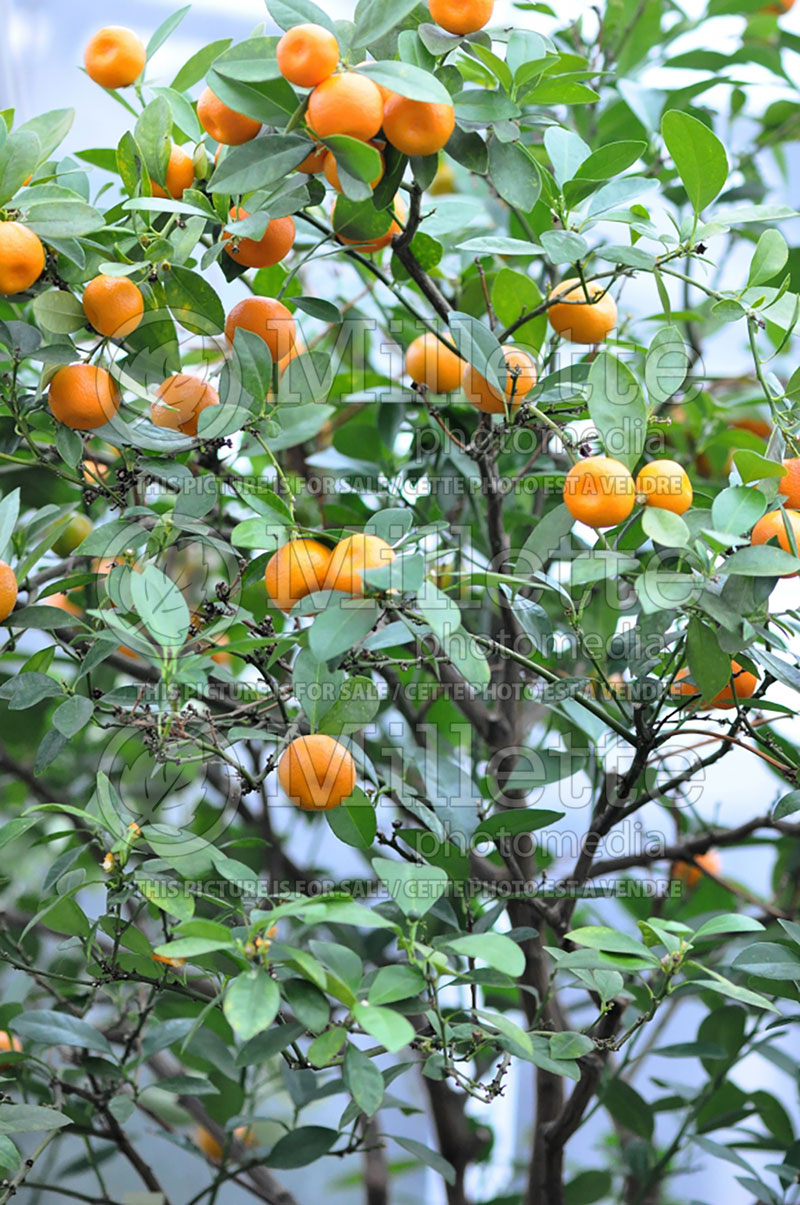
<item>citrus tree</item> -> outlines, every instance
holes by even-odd
[[[149,62],[190,10],[170,16],[145,44],[119,25],[100,30],[86,46],[85,69],[125,110],[119,145],[63,154],[72,111],[0,121],[0,617],[3,623],[2,833],[0,1205],[22,1191],[50,1200],[212,1204],[239,1190],[274,1205],[306,1201],[354,1166],[351,1199],[395,1200],[411,1170],[425,1164],[452,1204],[493,1200],[538,1205],[666,1202],[690,1158],[727,1163],[745,1201],[794,1201],[799,1152],[787,1100],[796,1090],[797,1060],[785,1042],[798,1002],[798,748],[786,726],[800,682],[796,661],[800,464],[792,335],[798,319],[797,254],[778,227],[797,215],[767,189],[797,128],[797,101],[779,96],[766,110],[738,77],[757,70],[786,85],[783,52],[800,46],[756,0],[712,0],[700,19],[660,0],[618,0],[559,30],[543,4],[518,4],[524,29],[497,24],[490,0],[359,0],[350,20],[333,22],[312,0],[269,0],[270,27],[234,45],[224,32],[164,81]],[[527,1134],[497,1189],[481,1187],[513,1081]],[[732,754],[749,803],[732,820],[705,805],[709,767]],[[767,847],[770,876],[742,884],[725,865],[727,847]],[[193,1159],[189,1192],[171,1189],[171,1142]],[[707,50],[721,13],[740,31],[735,53]],[[768,1065],[774,1091],[737,1075],[751,1055]]]

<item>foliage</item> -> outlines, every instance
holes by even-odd
[[[205,46],[164,86],[145,78],[117,96],[130,124],[117,146],[60,155],[72,112],[0,122],[0,207],[46,243],[46,271],[27,293],[0,300],[0,551],[20,582],[3,649],[3,999],[0,1023],[21,1045],[3,1054],[0,1205],[25,1181],[45,1146],[81,1134],[104,1200],[101,1165],[112,1147],[130,1162],[154,1201],[168,1202],[158,1164],[139,1144],[141,1115],[206,1162],[198,1203],[236,1177],[258,1200],[293,1202],[281,1174],[322,1159],[320,1175],[338,1175],[336,1156],[360,1152],[383,1184],[420,1160],[444,1181],[451,1205],[473,1198],[468,1173],[491,1153],[492,1110],[471,1116],[472,1098],[492,1104],[521,1066],[535,1078],[534,1136],[502,1199],[529,1205],[657,1201],[693,1146],[730,1165],[748,1197],[779,1203],[795,1181],[799,1154],[790,1117],[777,1095],[737,1084],[736,1067],[753,1051],[792,1080],[798,1067],[782,1045],[798,1002],[797,744],[776,723],[792,713],[797,629],[796,591],[797,546],[750,545],[753,524],[781,503],[782,458],[799,455],[792,339],[800,311],[796,256],[777,224],[799,215],[775,201],[765,182],[797,128],[797,102],[781,98],[760,115],[738,77],[751,64],[787,83],[783,52],[800,48],[758,4],[712,2],[698,21],[660,0],[610,0],[598,27],[589,16],[548,36],[526,27],[450,36],[419,5],[360,0],[350,21],[333,21],[310,0],[273,0],[268,11],[281,30],[311,19],[335,30],[343,57],[385,87],[414,100],[454,103],[457,124],[443,157],[407,158],[385,146],[385,176],[372,190],[377,151],[341,134],[330,139],[343,187],[334,218],[322,178],[295,171],[310,149],[303,94],[278,75],[272,34]],[[659,455],[679,460],[694,481],[694,505],[682,515],[638,502],[629,520],[596,537],[567,514],[561,488],[571,462],[601,451],[634,470]],[[289,538],[335,541],[363,531],[388,541],[396,559],[364,573],[365,598],[316,589],[286,615],[267,604],[264,565]],[[492,384],[503,385],[500,346],[510,340],[537,356],[539,384],[514,412],[481,416],[458,391],[435,398],[403,375],[402,352],[424,330],[433,331]],[[289,741],[312,732],[334,737],[353,753],[360,784],[340,808],[308,816],[285,802],[273,772]],[[106,426],[82,434],[52,418],[46,391],[59,366],[91,359],[118,381],[124,404]],[[620,324],[601,350],[560,341],[547,327],[551,286],[564,277],[599,283],[619,299]],[[774,778],[772,796],[735,824],[711,823],[694,808],[709,766],[743,748]],[[284,366],[246,329],[224,343],[225,311],[248,293],[282,300],[301,327],[306,349]],[[131,279],[145,298],[143,322],[122,341],[88,330],[79,295],[98,273]],[[158,384],[182,368],[208,377],[220,395],[191,436],[150,421]],[[224,103],[264,125],[259,137],[214,156],[194,109],[204,80]],[[712,848],[767,844],[775,854],[768,900],[719,871],[690,867]],[[298,236],[288,262],[249,271],[224,252],[224,237],[260,239],[270,220],[293,215]],[[721,713],[672,690],[682,670],[709,701],[728,686],[732,659],[759,678],[756,694]],[[676,46],[712,18],[740,13],[741,43],[735,55]],[[427,1144],[405,1137],[399,1125],[418,1069],[436,1122]],[[196,181],[179,199],[161,198],[171,141],[193,150]],[[688,1014],[686,1038],[656,1048],[689,1069],[667,1076],[648,1070],[661,1019]],[[390,247],[375,255],[335,235],[384,236],[398,187],[407,211]],[[569,1140],[597,1107],[610,1135],[604,1158]],[[752,367],[739,377],[712,369],[717,347],[746,348]],[[79,511],[94,528],[63,556],[65,530]],[[643,810],[662,839],[637,846],[630,819]],[[187,15],[184,8],[151,36],[151,56]],[[603,852],[610,833],[622,832],[628,853]],[[532,27],[546,6],[519,4]],[[658,66],[660,89],[642,82]]]

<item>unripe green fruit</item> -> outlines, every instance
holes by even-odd
[[[75,550],[86,538],[92,530],[92,523],[86,515],[76,514],[69,521],[52,547],[57,555],[65,557],[71,555]]]

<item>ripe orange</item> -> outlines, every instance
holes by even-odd
[[[322,734],[296,737],[283,753],[278,763],[278,777],[281,788],[293,804],[304,810],[328,810],[338,806],[351,795],[356,784],[356,769],[352,756],[344,746],[329,736]]]
[[[327,29],[317,24],[307,23],[293,27],[283,34],[276,47],[276,57],[279,70],[285,79],[297,86],[306,88],[318,85],[334,73],[339,61],[339,47],[335,36]]]
[[[224,330],[228,341],[232,346],[236,329],[241,328],[248,330],[262,338],[270,351],[273,361],[279,361],[290,351],[296,340],[296,326],[290,311],[280,302],[270,297],[250,296],[235,304],[227,316]]]
[[[537,370],[533,357],[521,348],[505,345],[502,350],[505,363],[505,392],[504,396],[469,364],[464,367],[462,381],[463,389],[470,403],[483,413],[496,414],[504,414],[507,405],[513,412],[536,384]]]
[[[139,37],[129,28],[115,25],[102,28],[90,38],[84,53],[84,62],[87,73],[93,81],[108,89],[115,89],[133,84],[144,69],[146,58],[145,46]]]
[[[195,1143],[207,1158],[215,1163],[219,1163],[223,1153],[223,1146],[211,1133],[207,1128],[199,1126],[195,1128],[194,1139]],[[153,955],[153,960],[163,961],[170,965],[177,960],[173,960]]]
[[[43,604],[61,609],[67,613],[79,618],[82,614],[81,608],[70,599],[67,593],[63,592],[57,592],[41,600]],[[68,625],[65,620],[65,626],[70,626]]]
[[[329,183],[336,191],[341,193],[342,189],[335,157],[332,152],[328,152],[325,156],[323,165],[323,169],[325,176]],[[385,163],[382,155],[379,169],[374,179],[370,181],[370,186],[373,190],[383,176],[385,168]]]
[[[22,1053],[22,1045],[19,1038],[15,1035],[11,1035],[6,1031],[0,1031],[0,1051]],[[0,1062],[0,1069],[10,1066],[10,1062]]]
[[[714,850],[710,850],[705,854],[696,855],[693,864],[681,861],[674,863],[671,869],[671,877],[685,884],[688,889],[692,889],[697,886],[703,877],[703,870],[709,871],[713,875],[717,875],[721,872],[722,864],[721,858],[718,852]]]
[[[475,32],[485,26],[491,18],[493,9],[493,0],[429,0],[429,9],[432,20],[445,30],[453,34],[463,35]]]
[[[105,480],[108,477],[110,469],[108,465],[91,458],[88,458],[83,461],[82,476],[87,483],[94,485]]]
[[[668,459],[659,459],[646,464],[638,473],[635,484],[637,500],[640,504],[668,510],[680,516],[691,507],[693,496],[693,489],[687,473],[678,462]]]
[[[290,216],[270,220],[263,236],[258,240],[233,236],[227,231],[223,231],[222,237],[225,242],[225,251],[231,258],[248,267],[257,268],[271,266],[281,261],[291,250],[295,237],[295,224]],[[242,220],[250,215],[243,208],[231,207],[229,217],[234,220]]]
[[[270,558],[265,568],[265,587],[272,604],[287,613],[303,598],[322,589],[331,556],[331,550],[319,541],[307,538],[293,540],[284,545]]]
[[[239,145],[251,140],[257,135],[261,127],[261,123],[225,105],[213,92],[210,88],[206,86],[197,103],[197,115],[201,124],[208,134],[218,142],[225,145]]]
[[[7,296],[22,292],[30,287],[40,277],[45,265],[45,251],[40,239],[35,233],[17,221],[1,221],[0,226],[0,295]]]
[[[144,312],[144,299],[138,287],[126,277],[117,277],[101,274],[92,279],[85,287],[83,298],[83,307],[89,322],[94,329],[105,337],[123,339],[139,326]]]
[[[786,473],[779,481],[779,492],[787,498],[785,505],[792,509],[800,509],[800,457],[784,459],[783,463]]]
[[[17,601],[18,591],[17,581],[14,572],[6,562],[0,560],[0,621],[4,620],[11,614]]]
[[[424,156],[436,153],[447,143],[455,126],[455,113],[452,104],[417,101],[394,94],[384,103],[383,129],[387,139],[398,151],[410,156]]]
[[[743,669],[737,661],[731,660],[731,677],[735,686],[736,694],[734,699],[733,687],[730,681],[705,706],[709,708],[729,709],[735,706],[736,700],[750,699],[758,686],[758,678],[747,670]],[[700,702],[700,693],[697,686],[689,678],[689,671],[686,666],[679,671],[671,688],[671,694],[689,697],[694,696]]]
[[[298,166],[296,170],[309,174],[318,174],[324,170],[325,161],[329,153],[326,147],[320,144],[314,144],[314,147],[305,158]]]
[[[309,127],[320,138],[341,134],[367,141],[377,134],[383,121],[383,104],[378,86],[367,77],[352,71],[348,71],[331,76],[315,87],[309,99],[306,117]]]
[[[434,333],[427,332],[414,339],[407,349],[405,360],[405,371],[417,384],[424,385],[433,393],[449,393],[459,388],[465,363],[458,354],[440,341]]]
[[[359,533],[344,539],[335,547],[331,556],[324,584],[326,589],[336,590],[355,595],[363,595],[365,588],[360,574],[365,570],[385,566],[394,561],[396,554],[389,544],[381,538],[372,534]]]
[[[800,511],[790,509],[782,510],[778,509],[769,512],[759,519],[752,529],[751,538],[751,545],[762,545],[771,540],[777,539],[779,546],[785,551],[795,555],[800,555]],[[786,528],[787,522],[793,534],[797,552],[793,552]],[[780,576],[796,576],[796,573],[788,573]]]
[[[746,430],[767,441],[772,433],[772,426],[770,422],[763,418],[744,418],[736,418],[730,425],[733,429]]]
[[[405,205],[398,194],[392,201],[392,210],[396,216],[389,228],[384,234],[373,238],[366,237],[362,238],[347,236],[343,234],[337,234],[338,241],[346,245],[354,245],[361,254],[372,254],[391,244],[394,237],[402,231],[399,222],[405,220]]]
[[[84,514],[75,514],[69,521],[62,531],[58,538],[54,543],[53,548],[57,555],[64,557],[69,556],[88,536],[92,530],[91,520]]]
[[[279,374],[283,374],[291,361],[298,356],[304,354],[306,350],[305,345],[298,341],[294,343],[290,349],[278,362]]]
[[[211,385],[197,377],[182,372],[168,378],[155,390],[162,402],[151,404],[151,420],[157,426],[178,431],[187,435],[196,436],[198,432],[198,422],[200,414],[207,408],[219,404],[219,394]]]
[[[568,472],[564,483],[563,500],[570,514],[577,520],[595,529],[615,526],[629,517],[636,501],[636,491],[633,478],[627,468],[615,459],[604,456],[592,456],[577,462]]]
[[[108,372],[102,368],[88,364],[78,363],[62,367],[55,373],[50,383],[48,398],[49,408],[57,420],[74,429],[89,430],[101,427],[112,420],[120,406],[120,395],[116,383]]]
[[[550,295],[564,298],[564,302],[551,305],[548,310],[549,322],[553,329],[567,341],[588,344],[601,343],[617,323],[617,308],[613,297],[603,290],[603,285],[598,282],[587,283],[588,296],[599,299],[588,303],[580,279],[573,278],[561,282]]]
[[[174,199],[180,199],[187,188],[191,188],[195,178],[194,159],[180,147],[173,145],[171,149],[165,178],[166,190],[151,178],[150,183],[153,196],[164,199],[167,195]]]

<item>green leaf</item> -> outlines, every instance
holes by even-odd
[[[5,204],[22,186],[35,169],[41,154],[39,137],[31,130],[18,130],[8,136],[0,149],[0,205]]]
[[[274,980],[261,968],[254,968],[241,974],[230,982],[225,995],[223,1010],[226,1018],[237,1036],[243,1041],[247,1041],[268,1028],[276,1017],[280,1004],[280,991]]]
[[[171,880],[167,881],[136,875],[136,885],[145,897],[152,903],[168,914],[176,917],[181,920],[188,920],[193,916],[195,907],[194,898],[190,891],[178,882]]]
[[[779,820],[784,819],[785,817],[793,814],[800,809],[800,790],[794,790],[783,796],[778,802],[773,810],[773,820]]]
[[[500,196],[506,201],[527,213],[532,209],[538,200],[541,190],[540,176],[535,162],[519,142],[502,142],[494,137],[489,144],[489,174]]]
[[[186,268],[172,265],[164,280],[164,286],[167,302],[175,320],[192,333],[207,336],[218,334],[224,329],[225,313],[218,295],[202,276]]]
[[[171,134],[173,121],[171,108],[167,100],[162,96],[157,96],[146,105],[138,119],[134,131],[135,140],[144,157],[146,168],[151,177],[163,186],[172,146]]]
[[[163,573],[152,564],[147,564],[142,571],[130,573],[130,590],[136,612],[155,641],[165,648],[178,648],[182,646],[188,633],[191,617],[186,603],[178,587]]]
[[[693,616],[688,623],[688,662],[691,679],[696,684],[705,700],[710,700],[726,686],[731,676],[731,665],[730,656],[721,649],[715,630]]]
[[[606,145],[593,152],[583,159],[574,175],[575,179],[594,181],[605,181],[618,174],[634,164],[647,149],[647,144],[640,141],[621,141]]]
[[[507,809],[480,822],[473,835],[474,842],[489,838],[495,840],[525,832],[531,832],[550,825],[563,818],[565,813],[535,808]],[[571,772],[565,768],[565,776]]]
[[[525,957],[519,946],[510,938],[502,934],[488,932],[470,934],[447,941],[446,948],[469,958],[479,959],[500,972],[517,979],[523,974],[525,966]]]
[[[373,868],[378,876],[386,885],[393,901],[406,916],[414,918],[424,915],[447,890],[449,880],[445,871],[435,866],[427,865],[421,866],[377,857],[372,859]]]
[[[91,700],[83,696],[76,695],[64,701],[53,713],[52,720],[53,725],[64,737],[69,738],[77,734],[91,719],[93,712],[93,704]]]
[[[154,953],[164,957],[179,959],[192,959],[222,949],[232,948],[234,939],[190,938],[186,937],[160,945],[154,948]],[[180,855],[185,857],[185,853]]]
[[[414,1028],[406,1018],[386,1007],[374,1005],[360,1001],[354,1004],[351,1010],[355,1019],[362,1028],[379,1042],[391,1053],[395,1053],[412,1041],[415,1035]]]
[[[359,67],[360,73],[393,92],[413,100],[441,104],[452,104],[451,96],[442,83],[431,73],[410,63],[392,60],[369,61]]]
[[[246,193],[273,186],[298,165],[309,152],[309,140],[295,133],[283,134],[274,133],[265,135],[242,145],[230,148],[216,169],[208,186],[210,193],[220,192],[225,194]]]
[[[347,1031],[342,1027],[332,1027],[321,1034],[312,1042],[307,1052],[307,1058],[312,1065],[320,1068],[329,1064],[336,1056],[347,1038]]]
[[[35,116],[17,127],[17,133],[23,131],[35,134],[39,142],[39,164],[47,160],[62,142],[70,131],[74,122],[75,112],[74,108],[69,108],[49,111]]]
[[[72,1119],[59,1111],[44,1107],[25,1104],[1,1104],[0,1109],[0,1135],[55,1130],[72,1124]]]
[[[368,998],[369,1003],[375,1005],[389,1004],[415,997],[424,991],[426,985],[424,977],[420,971],[414,967],[399,964],[382,967],[377,972],[370,988]]]
[[[151,36],[147,44],[146,51],[148,61],[155,53],[168,39],[191,9],[190,4],[168,16],[157,28]]]
[[[754,286],[766,283],[781,272],[787,262],[789,254],[789,248],[783,235],[776,229],[768,229],[761,234],[755,249],[750,266],[748,281],[748,286]]]
[[[661,405],[671,397],[681,388],[689,368],[689,356],[685,341],[677,327],[668,325],[658,330],[652,340],[646,356],[645,371],[645,383],[650,401],[654,405]]]
[[[732,969],[747,973],[764,979],[777,980],[791,980],[800,981],[800,959],[791,948],[771,942],[755,942],[739,952],[731,964]]]
[[[744,486],[732,486],[721,491],[714,499],[711,509],[711,519],[714,530],[737,535],[750,530],[763,515],[766,509],[766,499],[760,490]]]
[[[418,594],[418,604],[420,611],[439,640],[443,640],[461,628],[461,613],[458,605],[436,586],[430,578],[426,578]]]
[[[606,352],[601,352],[592,363],[588,378],[588,403],[589,413],[608,455],[619,460],[630,469],[634,467],[644,448],[647,425],[647,408],[638,382],[627,364]]]
[[[393,1134],[393,1140],[400,1146],[411,1154],[416,1159],[430,1167],[449,1184],[456,1184],[456,1173],[451,1163],[438,1153],[415,1139]]]
[[[600,951],[630,955],[656,964],[658,960],[642,943],[624,933],[602,926],[586,926],[571,931],[565,936],[576,944]]]
[[[605,1089],[600,1095],[600,1100],[614,1119],[627,1129],[647,1140],[652,1136],[654,1125],[652,1109],[641,1095],[625,1081],[615,1077],[609,1081]]]
[[[333,1146],[338,1136],[336,1130],[318,1126],[301,1126],[290,1131],[278,1140],[264,1161],[265,1165],[270,1168],[287,1169],[304,1167],[325,1155]]]
[[[344,1057],[343,1066],[343,1076],[345,1085],[363,1114],[369,1117],[374,1116],[380,1106],[384,1093],[384,1084],[383,1077],[379,1069],[369,1056],[353,1044],[349,1044]]]
[[[694,933],[693,940],[723,933],[736,933],[756,931],[763,931],[764,927],[758,920],[744,914],[730,913],[715,916],[704,922]]]
[[[337,808],[326,810],[325,815],[331,829],[340,840],[357,849],[365,850],[370,848],[375,838],[377,830],[377,816],[375,807],[360,788],[356,787],[352,795]]]
[[[394,0],[388,7],[384,0],[359,0],[355,7],[352,46],[369,46],[400,25],[411,11],[416,7],[417,0]]]
[[[642,513],[642,526],[645,534],[656,543],[668,547],[689,547],[691,539],[691,534],[688,526],[682,517],[664,508],[653,506],[645,506]]]
[[[62,199],[56,200],[45,200],[32,202],[27,210],[25,225],[39,235],[44,241],[85,236],[100,230],[105,224],[105,219],[98,209],[79,199]]]
[[[591,158],[591,149],[578,134],[556,125],[546,128],[544,135],[544,145],[551,162],[556,183],[560,188],[575,176],[584,162]]]
[[[19,1166],[21,1161],[21,1157],[19,1152],[10,1139],[4,1135],[0,1135],[0,1169],[10,1172],[15,1171]]]
[[[272,17],[280,29],[287,30],[300,23],[312,23],[321,25],[332,33],[336,33],[336,28],[333,21],[326,11],[311,0],[268,0],[267,6]]]
[[[0,502],[0,557],[5,557],[9,542],[14,531],[18,520],[20,504],[20,490],[18,486],[9,492]]]
[[[800,569],[800,559],[778,547],[770,545],[744,547],[726,558],[717,571],[722,574],[737,574],[749,577],[775,577],[797,573]]]
[[[576,1032],[564,1031],[554,1034],[550,1039],[550,1054],[555,1059],[576,1059],[594,1051],[594,1043],[589,1036]]]
[[[111,1048],[105,1036],[89,1023],[71,1015],[51,1010],[29,1010],[14,1019],[14,1029],[17,1034],[39,1044],[48,1046],[61,1045],[111,1053]]]
[[[725,148],[712,131],[698,119],[678,110],[669,110],[662,116],[661,133],[691,203],[696,213],[700,213],[719,193],[726,183],[729,167]]]
[[[377,621],[380,611],[378,605],[370,599],[339,598],[333,597],[325,609],[314,621],[309,631],[309,648],[317,659],[330,661],[356,646],[372,629]]]
[[[39,324],[46,330],[58,334],[69,334],[82,329],[87,326],[87,318],[80,300],[69,292],[58,289],[50,289],[41,293],[34,299],[33,310]]]

